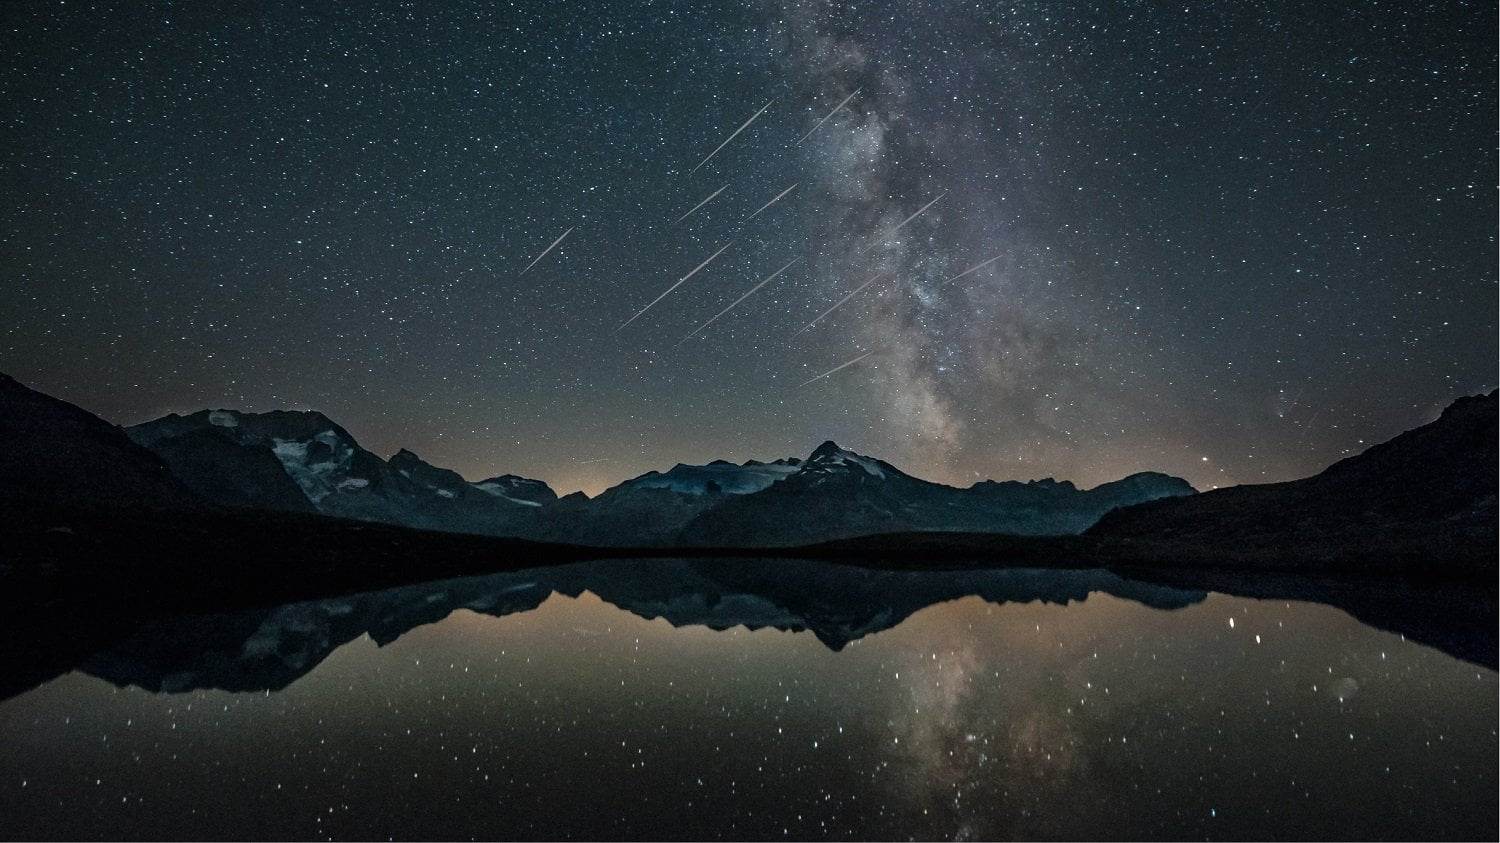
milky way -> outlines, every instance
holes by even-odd
[[[589,491],[673,462],[801,456],[826,437],[944,483],[1057,475],[1090,485],[1142,469],[1168,470],[1202,486],[1296,478],[1432,417],[1450,400],[1496,383],[1495,14],[1493,4],[1070,4],[596,3],[584,15],[549,4],[374,4],[326,9],[272,3],[236,10],[162,2],[103,9],[11,2],[0,38],[0,370],[123,424],[200,408],[320,408],[381,454],[404,446],[474,478],[510,471]],[[868,288],[800,330],[874,276]]]

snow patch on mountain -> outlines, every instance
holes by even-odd
[[[289,440],[272,438],[273,452],[288,473],[313,503],[317,504],[337,490],[343,484],[336,481],[335,475],[340,469],[347,467],[353,455],[353,449],[331,429],[318,434],[310,440]],[[317,458],[317,463],[308,461]]]
[[[509,502],[529,506],[538,507],[542,506],[542,502],[516,498],[506,494],[504,490],[514,487],[493,482],[485,482],[472,485],[480,490]]]
[[[842,448],[832,441],[827,441],[818,447],[804,464],[803,471],[809,474],[829,476],[839,473],[857,469],[870,476],[882,480],[889,479],[887,467],[879,461]]]
[[[209,412],[208,419],[210,424],[216,426],[234,428],[239,426],[239,421],[234,412],[219,410]]]
[[[845,452],[828,460],[831,464],[843,466],[853,465],[863,469],[866,473],[883,480],[887,475],[874,461],[851,452]]]

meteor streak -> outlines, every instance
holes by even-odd
[[[805,326],[793,334],[794,336],[810,328],[818,322],[858,294],[883,275],[885,271],[878,272],[872,277]]]
[[[948,279],[941,284],[944,285],[981,269],[998,261],[1000,256],[996,256],[982,262]]]
[[[836,106],[807,133],[798,140],[794,145],[800,145],[800,143],[816,131],[829,119],[846,105],[862,88],[858,88]]]
[[[775,99],[773,98],[728,137],[711,153],[689,172],[695,172],[716,155],[731,141],[761,115]]]
[[[767,208],[776,203],[801,183],[797,182],[792,185],[773,198],[758,209],[748,217],[746,219],[747,222],[752,219]]]
[[[714,192],[672,223],[674,225],[679,223],[708,203],[727,188],[728,183]]]
[[[561,235],[537,256],[519,275],[523,275],[538,262],[557,246],[561,243],[576,226],[570,228]]]
[[[791,260],[761,281],[750,290],[700,326],[677,344],[680,345],[700,332],[748,298],[800,259],[800,257]]]
[[[657,303],[706,266],[731,245],[733,241],[730,241],[667,289],[649,304],[616,329],[616,334],[650,309]]]
[[[800,384],[797,388],[802,388],[816,381],[829,376],[847,367],[859,362],[874,352],[872,350],[827,371]]]
[[[923,206],[896,226],[874,241],[864,248],[861,253],[868,251],[886,240],[893,235],[908,223],[924,212],[944,196],[946,195],[947,191],[945,191]]]

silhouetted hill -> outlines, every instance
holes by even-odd
[[[1434,564],[1494,566],[1497,535],[1497,395],[1493,393],[1457,400],[1435,421],[1334,464],[1318,475],[1297,481],[1226,488],[1186,498],[1143,503],[1110,512],[1085,534],[1091,537],[1130,541],[1141,551],[1158,550],[1175,558],[1212,556],[1231,564],[1270,562],[1276,555],[1295,563],[1361,555],[1371,560],[1429,558]]]
[[[6,375],[0,373],[0,504],[8,510],[56,505],[92,510],[172,511],[208,509],[208,503],[178,480],[160,458],[132,442],[121,429],[75,406],[30,389]]]

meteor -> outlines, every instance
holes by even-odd
[[[739,134],[759,117],[769,106],[774,101],[774,97],[739,127],[712,152],[689,172],[695,172],[711,159]]]
[[[566,238],[571,231],[577,226],[570,228],[561,235],[537,256],[519,275],[523,275],[531,268],[551,251]]]
[[[805,326],[792,335],[794,336],[810,328],[818,322],[858,294],[883,275],[885,271],[878,272],[872,277]]]
[[[951,282],[981,269],[998,261],[1000,256],[996,256],[982,262],[944,281],[940,286],[945,285]]]
[[[725,190],[728,186],[728,183],[714,192],[672,223],[675,225],[688,217],[705,205]]]
[[[680,345],[700,332],[748,298],[801,258],[794,258],[761,281],[750,290],[703,324],[677,344]]]
[[[836,106],[807,133],[798,140],[794,145],[800,145],[800,143],[816,131],[829,119],[846,105],[862,88],[858,88]]]
[[[746,219],[747,222],[752,219],[767,208],[776,203],[801,183],[797,182],[792,185],[773,198],[758,209],[748,217]]]
[[[829,376],[847,367],[859,362],[872,354],[873,350],[861,355],[802,383],[797,388],[802,388],[816,381]]]
[[[733,241],[730,241],[667,289],[649,304],[616,329],[616,334],[650,309],[657,303],[706,266],[731,245]]]
[[[868,251],[886,240],[893,235],[908,223],[924,212],[944,196],[946,195],[947,191],[945,191],[935,198],[919,209],[896,226],[874,241],[864,248],[861,253]]]

